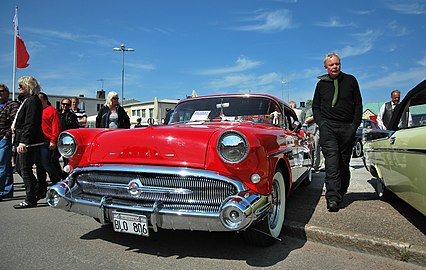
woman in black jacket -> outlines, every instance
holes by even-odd
[[[130,128],[130,121],[129,117],[123,107],[120,106],[118,102],[119,98],[118,97],[118,93],[113,91],[108,93],[106,101],[104,106],[100,109],[96,118],[96,128],[126,128],[126,129]]]
[[[37,194],[36,190],[37,186],[37,180],[33,173],[33,167],[38,151],[39,146],[43,145],[44,139],[42,128],[42,105],[38,95],[40,92],[40,83],[34,78],[29,76],[25,76],[18,79],[19,89],[19,94],[18,98],[21,103],[14,121],[12,125],[12,129],[14,132],[14,137],[13,144],[16,148],[17,156],[16,166],[18,172],[22,178],[25,186],[26,194],[26,199],[13,207],[16,209],[28,208],[37,206],[37,200],[46,194]]]

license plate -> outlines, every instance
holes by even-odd
[[[118,232],[148,236],[149,236],[148,224],[146,216],[129,213],[124,213],[113,211],[114,231]]]

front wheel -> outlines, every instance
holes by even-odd
[[[388,190],[383,182],[380,178],[376,178],[376,193],[380,199],[380,200],[388,202],[392,202],[395,198],[395,195]]]
[[[270,211],[264,219],[253,225],[253,227],[244,232],[244,236],[246,241],[251,244],[258,246],[269,246],[273,244],[279,236],[284,225],[286,202],[286,188],[285,184],[284,177],[280,169],[277,169],[275,173],[273,178],[272,189],[271,196],[272,194],[272,205]]]
[[[362,143],[360,140],[357,140],[354,147],[353,153],[353,157],[358,157],[362,156],[363,152],[363,148]]]

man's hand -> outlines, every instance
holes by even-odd
[[[17,146],[17,153],[24,153],[28,151],[26,145],[21,143]]]
[[[49,150],[51,151],[55,149],[56,149],[57,145],[54,143],[50,142],[49,146]]]

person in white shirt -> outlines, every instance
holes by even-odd
[[[377,122],[380,128],[385,130],[389,129],[390,120],[391,120],[393,112],[395,108],[400,102],[400,91],[398,90],[393,90],[391,93],[391,101],[385,103],[381,106],[379,114],[377,118]],[[406,123],[408,127],[410,127],[412,123],[412,118],[410,112],[402,117],[400,122],[399,127],[401,127],[402,123]]]

